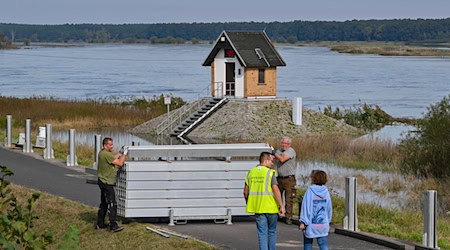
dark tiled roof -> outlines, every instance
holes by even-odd
[[[229,32],[223,31],[216,42],[213,49],[203,64],[203,66],[210,66],[214,60],[215,56],[222,48],[227,49],[233,49],[235,52],[241,64],[245,67],[263,67],[286,66],[286,64],[276,50],[267,36],[264,32]],[[225,37],[225,42],[221,41],[220,37]]]

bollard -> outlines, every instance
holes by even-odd
[[[424,207],[424,215],[423,242],[423,246],[431,248],[435,248],[438,249],[437,236],[437,227],[436,223],[437,211],[437,194],[436,190],[428,190],[424,192],[424,197],[423,201]]]
[[[33,151],[32,149],[31,136],[31,121],[30,119],[26,119],[26,123],[25,138],[25,143],[23,147],[23,152],[30,153],[34,152]]]
[[[7,115],[6,118],[7,125],[6,128],[6,135],[5,146],[7,147],[11,147],[12,145],[12,115]]]
[[[302,125],[302,98],[298,97],[296,97],[293,101],[293,103],[292,108],[293,106],[292,115],[292,120],[295,125],[300,126]]]
[[[78,165],[75,150],[75,129],[70,129],[69,132],[69,154],[67,157],[67,166],[76,166]]]
[[[358,231],[357,209],[357,199],[356,195],[357,189],[357,182],[355,177],[347,177],[346,180],[346,187],[345,194],[346,192],[345,200],[346,202],[344,220],[344,229],[346,229],[352,231]]]
[[[45,140],[46,140],[44,152],[44,159],[54,159],[54,152],[52,148],[52,128],[51,124],[46,124],[45,134],[46,133],[45,138],[46,136]]]
[[[102,143],[102,139],[100,134],[97,134],[93,137],[95,138],[94,149],[94,158],[93,169],[98,169],[98,155],[101,150],[103,146]]]

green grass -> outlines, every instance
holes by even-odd
[[[78,229],[80,241],[80,249],[215,249],[215,247],[208,244],[191,238],[187,239],[183,239],[176,237],[165,238],[160,236],[145,229],[147,226],[158,228],[157,226],[146,223],[132,223],[124,225],[125,229],[119,233],[112,233],[105,230],[95,230],[94,226],[98,209],[51,195],[46,194],[42,194],[36,203],[34,210],[35,215],[39,217],[34,223],[34,229],[38,232],[51,232],[54,238],[54,241],[49,249],[59,249],[59,245],[63,242],[63,237],[70,225],[74,225]],[[19,201],[23,201],[29,197],[36,191],[16,185],[10,185]]]
[[[405,209],[386,209],[374,204],[365,204],[359,203],[357,208],[358,220],[358,228],[363,232],[367,232],[386,236],[422,245],[423,221],[423,213],[418,212]],[[447,217],[441,217],[437,219],[438,244],[441,249],[450,249],[450,215],[442,215]],[[333,216],[331,224],[342,226],[345,213],[345,199],[332,194]],[[297,215],[298,211],[298,206],[295,201],[293,211]],[[307,189],[299,189],[298,194],[304,193]],[[329,193],[334,193],[331,189]]]

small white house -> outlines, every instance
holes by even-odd
[[[213,97],[244,98],[276,98],[277,79],[276,66],[286,66],[286,64],[278,53],[265,32],[231,32],[223,31],[216,41],[212,50],[204,62],[202,66],[211,66],[211,87]]]

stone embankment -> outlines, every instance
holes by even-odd
[[[194,139],[212,139],[226,141],[235,141],[258,142],[263,141],[269,138],[279,138],[283,136],[291,136],[289,137],[329,134],[338,134],[361,135],[362,131],[343,122],[329,117],[319,112],[314,111],[307,108],[303,108],[303,124],[300,126],[295,125],[292,120],[292,104],[291,100],[285,99],[229,99],[231,100],[211,115],[191,132],[189,133],[188,137]],[[142,134],[155,134],[156,126],[167,117],[163,115],[130,130],[131,133]]]

